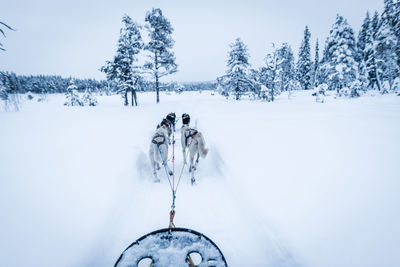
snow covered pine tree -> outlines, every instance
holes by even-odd
[[[356,60],[355,39],[353,30],[344,18],[338,14],[326,42],[326,46],[324,51],[323,68],[326,74],[327,84],[331,90],[336,90],[339,96],[357,96],[358,93],[349,91],[352,84],[358,77],[358,69]]]
[[[173,29],[168,19],[163,16],[161,9],[157,8],[153,8],[151,12],[147,12],[145,20],[146,24],[145,26],[148,31],[150,41],[145,45],[144,49],[149,51],[149,61],[145,63],[144,67],[149,70],[154,77],[155,81],[156,97],[156,102],[159,103],[159,94],[160,84],[159,79],[167,75],[177,72],[177,65],[175,62],[175,58],[174,53],[170,50],[173,48],[174,42],[171,36]]]
[[[226,89],[225,88],[225,93],[232,93],[235,95],[235,99],[239,100],[241,96],[252,88],[252,83],[249,77],[249,69],[250,65],[248,61],[249,57],[247,46],[238,38],[230,45],[231,49],[228,56],[227,67],[227,72],[223,79],[223,85]]]
[[[301,44],[299,51],[299,58],[297,64],[297,79],[300,83],[302,87],[302,89],[306,90],[311,89],[312,85],[312,65],[310,47],[310,40],[311,34],[308,28],[308,26],[306,26],[304,33],[304,38]]]
[[[85,91],[84,96],[83,94],[82,100],[84,104],[84,105],[91,106],[96,106],[98,104],[97,100],[93,95],[91,88],[87,88]]]
[[[82,101],[81,101],[77,92],[77,87],[73,79],[71,79],[68,87],[67,88],[66,97],[66,101],[64,104],[64,105],[69,106],[82,106],[84,105]]]
[[[108,81],[116,81],[120,89],[118,92],[122,94],[124,99],[124,105],[128,105],[128,92],[131,92],[132,96],[132,105],[138,105],[136,91],[137,87],[141,80],[141,66],[137,65],[138,59],[138,55],[143,47],[143,43],[140,31],[140,26],[127,15],[123,15],[122,21],[124,24],[120,31],[120,36],[118,42],[116,55],[112,61],[107,61],[105,66],[103,66],[100,70],[106,73]]]

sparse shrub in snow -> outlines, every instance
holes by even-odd
[[[40,95],[37,100],[38,102],[42,102],[46,100],[46,95],[44,94],[40,94]]]
[[[316,97],[316,99],[315,99],[317,103],[324,103],[325,99],[326,92],[328,88],[328,85],[324,83],[322,83],[317,87],[315,92],[312,95]]]
[[[184,89],[184,86],[181,84],[177,82],[174,82],[172,88],[172,90],[176,92],[178,94],[179,94],[183,93]]]
[[[82,101],[84,105],[91,106],[96,106],[98,103],[96,98],[94,97],[90,88],[87,88],[82,98]]]
[[[27,99],[30,100],[31,100],[35,97],[33,95],[29,90],[27,94]]]
[[[76,89],[77,89],[76,85],[75,85],[73,80],[71,80],[69,85],[67,89],[66,97],[66,101],[64,104],[64,105],[69,106],[83,106],[84,104],[79,97],[79,96]]]

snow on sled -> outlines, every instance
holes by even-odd
[[[226,261],[221,251],[213,241],[201,233],[185,228],[165,228],[148,234],[140,238],[129,246],[121,255],[113,267],[130,267],[143,266],[162,267],[166,266],[183,267],[191,266],[206,267],[227,267]]]

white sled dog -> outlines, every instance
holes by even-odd
[[[169,135],[170,130],[167,123],[161,123],[157,128],[156,132],[152,137],[149,151],[149,155],[152,169],[153,169],[154,179],[155,182],[160,182],[160,180],[157,176],[157,172],[160,168],[160,164],[164,165],[169,175],[173,174],[169,167],[167,163],[168,161],[168,145],[170,144]]]
[[[186,153],[186,149],[188,149],[189,157],[189,172],[191,172],[191,182],[195,183],[194,172],[196,169],[200,157],[205,158],[209,150],[205,148],[205,142],[202,133],[197,131],[196,129],[190,128],[187,124],[183,124],[181,131],[181,140],[184,162],[187,163]],[[197,157],[195,163],[194,161],[195,155]]]

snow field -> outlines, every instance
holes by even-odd
[[[46,103],[26,102],[20,112],[0,112],[0,210],[2,217],[0,224],[0,249],[4,266],[112,266],[124,249],[131,243],[148,232],[167,227],[171,202],[171,193],[163,168],[158,173],[162,183],[154,185],[147,157],[151,135],[163,116],[173,111],[179,116],[185,112],[191,114],[192,122],[204,135],[209,154],[198,166],[196,187],[191,186],[187,166],[177,192],[175,226],[190,228],[203,233],[218,245],[230,266],[399,266],[400,262],[397,256],[400,240],[399,212],[400,168],[398,161],[400,154],[400,98],[393,96],[364,97],[357,99],[334,99],[330,96],[324,104],[315,103],[309,92],[300,92],[290,101],[283,94],[273,103],[253,101],[229,101],[208,92],[161,95],[161,103],[156,106],[154,93],[139,94],[139,107],[122,107],[120,96],[100,97],[98,107],[63,107],[63,95],[49,96]],[[178,176],[183,164],[180,144],[179,121],[176,134],[176,162],[175,170]]]

